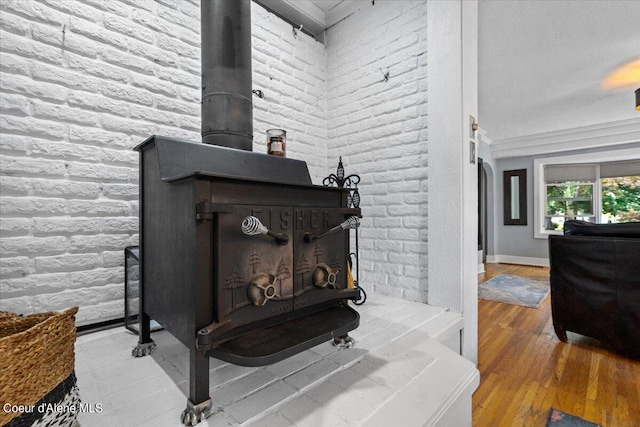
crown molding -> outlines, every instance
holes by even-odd
[[[478,130],[478,137],[479,141],[486,144],[490,146],[494,143],[493,142],[488,136],[488,132],[482,128],[480,127]]]
[[[610,147],[635,142],[640,142],[640,117],[623,120],[567,129],[493,141],[491,147],[492,156],[497,159],[503,158],[527,156],[603,147]]]

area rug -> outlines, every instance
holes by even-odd
[[[575,416],[567,414],[561,411],[551,408],[547,420],[546,427],[602,427],[598,424],[592,423]]]
[[[533,308],[537,308],[550,291],[549,281],[542,281],[518,276],[501,274],[479,285],[479,298],[483,299],[528,307]]]

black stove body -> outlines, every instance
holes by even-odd
[[[140,337],[134,356],[149,354],[155,346],[150,336],[149,321],[154,319],[190,349],[190,397],[182,421],[192,425],[205,418],[210,410],[208,357],[215,357],[238,365],[255,366],[273,363],[316,345],[347,334],[359,325],[359,315],[346,302],[359,296],[349,279],[349,232],[343,231],[322,235],[352,216],[360,217],[360,208],[347,208],[348,190],[312,185],[305,162],[228,148],[153,136],[135,148],[140,152],[140,258],[141,262]],[[246,235],[243,224],[248,217],[256,217],[271,234]]]

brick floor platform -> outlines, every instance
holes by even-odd
[[[357,309],[361,314],[361,326],[350,334],[356,341],[356,347],[339,350],[328,342],[275,364],[257,368],[242,367],[211,359],[210,378],[214,414],[202,425],[219,427],[234,426],[345,426],[456,426],[471,426],[471,396],[479,384],[479,375],[474,365],[457,354],[462,319],[460,315],[434,306],[371,294],[366,304]],[[82,399],[93,411],[80,414],[79,421],[83,427],[132,426],[149,427],[180,426],[179,416],[185,406],[188,389],[189,354],[186,348],[166,331],[154,332],[152,337],[159,347],[150,357],[132,358],[130,352],[138,338],[122,327],[78,337],[76,349],[76,370]]]

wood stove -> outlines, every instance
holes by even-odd
[[[155,136],[150,137],[136,148],[140,153],[140,330],[138,346],[133,350],[134,357],[147,355],[156,348],[150,336],[151,317],[190,349],[190,377],[189,398],[181,419],[185,425],[195,425],[210,414],[209,381],[209,356],[239,365],[258,366],[273,363],[316,345],[333,339],[347,347],[352,342],[346,333],[358,327],[360,315],[347,304],[361,295],[349,272],[350,254],[348,229],[358,227],[361,211],[353,205],[348,189],[312,185],[306,162],[252,152],[251,23],[250,0],[202,0],[201,5],[202,31],[202,144]]]
[[[257,366],[273,363],[316,345],[347,334],[359,325],[359,315],[346,302],[358,298],[358,289],[351,285],[348,271],[349,255],[349,232],[329,232],[350,218],[360,216],[360,208],[347,208],[348,190],[312,185],[305,162],[232,149],[153,136],[137,147],[141,154],[140,184],[141,188],[141,254],[140,339],[133,355],[144,356],[156,347],[150,337],[149,320],[154,319],[191,350],[190,398],[183,422],[192,424],[206,417],[210,407],[208,357],[215,357],[238,365]],[[259,221],[271,234],[247,234],[247,218]]]

